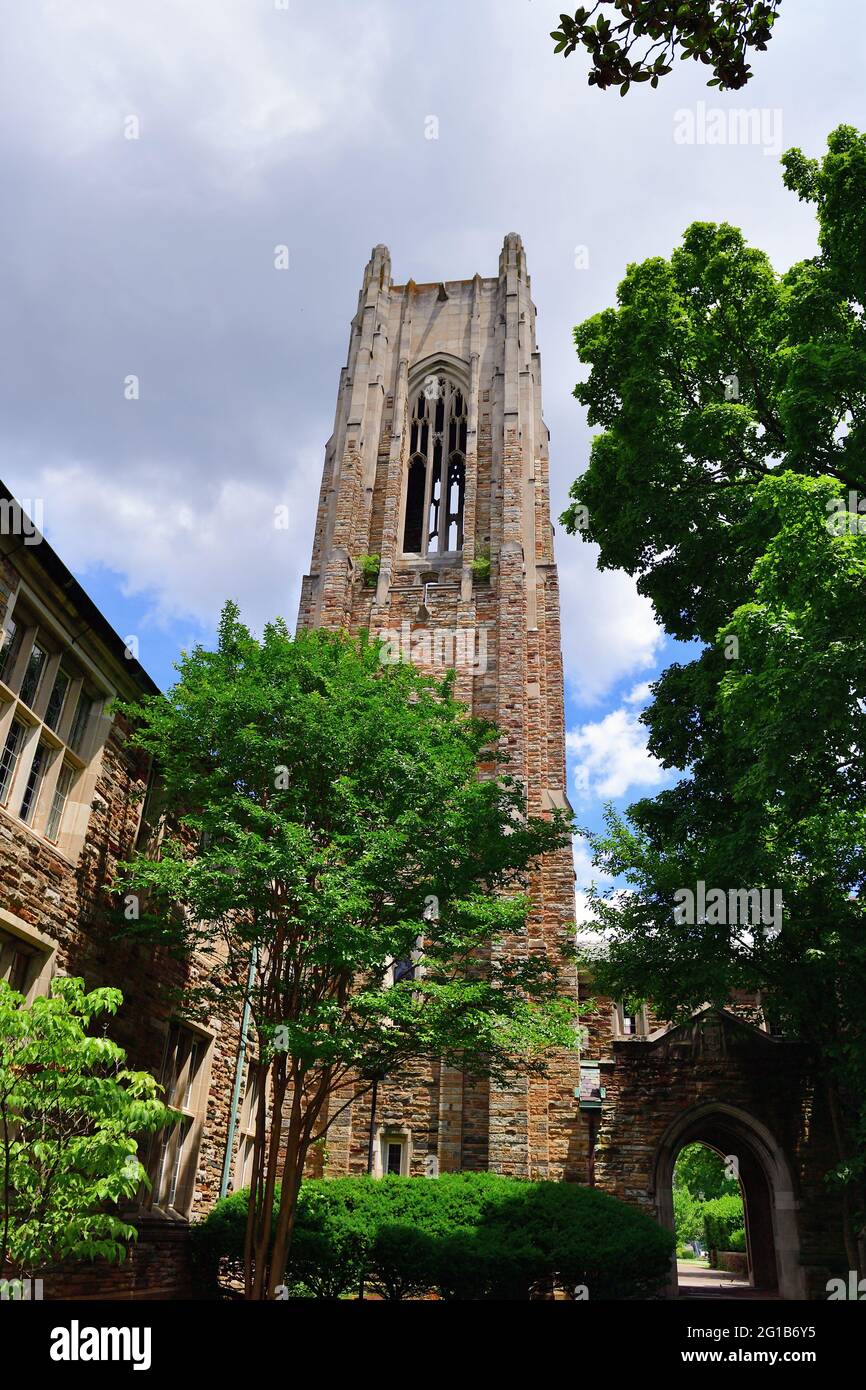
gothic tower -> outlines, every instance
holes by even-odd
[[[366,268],[339,389],[333,434],[327,446],[310,573],[303,581],[299,624],[383,633],[422,666],[456,669],[456,695],[481,717],[493,720],[501,729],[510,772],[523,777],[533,815],[566,804],[564,703],[558,586],[549,503],[548,432],[541,414],[541,378],[530,284],[521,238],[512,232],[504,240],[497,276],[432,284],[392,284],[389,250],[377,245]],[[381,1088],[374,1125],[375,1170],[419,1173],[483,1167],[520,1176],[585,1178],[586,1143],[578,1112],[579,1061],[576,1050],[559,1058],[547,1080],[523,1079],[510,1089],[472,1080],[443,1065],[423,1066]],[[574,936],[574,874],[568,849],[548,858],[530,886],[533,904],[528,947],[556,954]],[[371,1108],[367,1098],[353,1102],[335,1122],[328,1137],[329,1171],[365,1171]]]

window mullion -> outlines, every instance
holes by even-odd
[[[436,412],[434,407],[431,413],[431,400],[426,400],[427,428],[427,438],[424,499],[424,507],[422,521],[422,555],[426,556],[429,550],[430,534],[429,528],[432,493],[433,463],[435,451],[435,445],[434,441]]]

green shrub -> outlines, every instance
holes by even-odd
[[[703,1203],[698,1199],[684,1186],[675,1186],[673,1190],[674,1220],[676,1237],[679,1242],[698,1240],[703,1236]]]
[[[120,1264],[138,1231],[119,1213],[149,1181],[138,1153],[144,1137],[176,1122],[176,1117],[159,1099],[160,1086],[148,1072],[129,1070],[125,1051],[103,1034],[107,1020],[124,1003],[120,990],[108,988],[87,989],[83,978],[56,976],[48,994],[29,1002],[0,978],[0,1190],[5,1208],[0,1216],[0,1274],[27,1277],[56,1262],[104,1260]]]
[[[489,553],[482,551],[471,563],[470,567],[475,579],[482,582],[489,580],[491,571],[491,559]]]
[[[673,1239],[644,1213],[596,1190],[573,1184],[521,1181],[483,1173],[461,1173],[434,1179],[389,1177],[382,1179],[359,1177],[306,1181],[302,1186],[286,1283],[294,1296],[334,1298],[357,1289],[363,1277],[366,1288],[391,1301],[434,1293],[447,1300],[527,1300],[534,1286],[585,1286],[591,1299],[650,1296],[667,1276]],[[213,1280],[221,1257],[236,1261],[242,1257],[247,1194],[237,1193],[217,1204],[207,1219],[192,1229],[199,1267],[208,1266]]]
[[[381,566],[381,558],[379,554],[359,555],[356,562],[361,572],[364,585],[371,588],[375,585],[379,575]]]
[[[746,1235],[744,1227],[733,1230],[729,1238],[728,1251],[737,1252],[745,1252],[746,1248]]]
[[[704,1229],[704,1242],[709,1251],[727,1251],[736,1248],[729,1243],[734,1239],[734,1233],[744,1229],[744,1214],[741,1196],[727,1195],[703,1203]]]
[[[496,1214],[495,1222],[501,1222],[513,1233],[528,1238],[537,1254],[534,1270],[539,1281],[556,1275],[558,1282],[566,1287],[585,1286],[591,1299],[622,1299],[651,1295],[668,1274],[674,1239],[643,1212],[597,1190],[574,1184],[541,1182],[537,1183],[514,1183]]]
[[[371,1231],[368,1223],[357,1213],[348,1212],[335,1194],[329,1192],[325,1184],[308,1183],[303,1185],[296,1214],[290,1266],[285,1280],[294,1295],[309,1294],[320,1299],[336,1299],[357,1287],[366,1267]]]
[[[190,1241],[193,1276],[198,1296],[211,1297],[218,1293],[217,1278],[221,1261],[225,1260],[232,1264],[242,1264],[249,1194],[247,1189],[230,1194],[216,1203],[205,1220],[193,1222],[190,1227]]]

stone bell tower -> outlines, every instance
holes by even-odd
[[[480,717],[494,721],[502,732],[512,774],[523,777],[533,815],[566,804],[564,703],[558,584],[549,504],[548,431],[542,419],[540,357],[524,249],[518,234],[505,236],[496,277],[395,286],[387,247],[375,247],[365,272],[340,383],[333,434],[327,446],[310,573],[304,578],[298,624],[379,632],[425,669],[456,669],[455,694]],[[576,1052],[562,1055],[546,1080],[522,1078],[510,1089],[471,1079],[444,1065],[425,1065],[381,1087],[374,1124],[375,1171],[420,1173],[484,1167],[518,1176],[582,1178],[586,1168],[585,1131],[578,1114],[579,1060]],[[534,876],[528,947],[554,954],[573,937],[574,902],[572,857],[566,849],[549,857]],[[356,1101],[335,1121],[327,1142],[332,1171],[365,1171],[371,1108],[366,1099]]]

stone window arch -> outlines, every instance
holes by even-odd
[[[407,554],[454,554],[462,551],[466,478],[467,402],[464,388],[446,374],[430,374],[413,393],[402,551]]]

